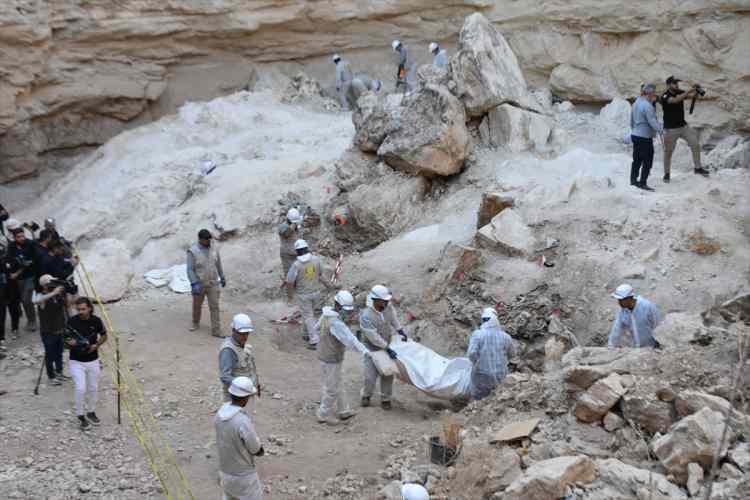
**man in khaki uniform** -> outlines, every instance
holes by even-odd
[[[392,296],[388,289],[382,285],[375,285],[367,297],[367,307],[360,312],[359,318],[360,328],[364,336],[364,344],[370,351],[385,350],[392,359],[396,359],[396,354],[389,346],[393,333],[398,333],[405,342],[408,337],[398,320],[395,309],[390,303]],[[367,355],[364,359],[364,386],[361,393],[361,406],[368,407],[377,381],[380,378],[381,400],[381,407],[386,410],[391,410],[391,403],[393,380],[393,376],[381,376],[371,358]]]
[[[318,335],[315,329],[315,311],[320,309],[322,299],[321,291],[328,288],[329,284],[323,279],[320,258],[310,252],[307,242],[303,240],[296,240],[295,247],[297,258],[290,268],[286,280],[289,300],[296,296],[304,324],[309,349],[315,350],[318,342]]]
[[[352,293],[342,289],[335,295],[333,307],[324,307],[322,315],[315,326],[320,338],[317,348],[318,358],[321,362],[322,374],[322,393],[320,405],[317,415],[318,422],[323,423],[328,422],[335,410],[339,420],[346,420],[356,415],[350,408],[341,383],[343,362],[346,346],[365,355],[369,354],[369,350],[357,339],[344,322],[354,309]]]
[[[250,378],[255,386],[260,397],[261,388],[259,384],[255,362],[251,347],[247,342],[249,334],[254,331],[251,318],[245,314],[236,314],[232,321],[232,335],[223,342],[219,352],[219,367],[220,377],[223,387],[224,401],[230,401],[230,396],[228,391],[233,379],[240,376]]]
[[[194,243],[187,251],[187,272],[191,285],[191,292],[193,297],[192,310],[192,324],[190,331],[199,329],[203,302],[207,296],[210,314],[212,335],[216,337],[222,337],[220,326],[220,316],[219,303],[220,293],[219,286],[226,287],[226,282],[218,249],[212,243],[212,234],[206,229],[201,229],[198,234],[198,242]]]

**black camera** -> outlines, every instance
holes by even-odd
[[[90,348],[92,344],[88,338],[82,335],[75,329],[69,326],[66,326],[65,331],[65,337],[76,341],[76,345],[69,348],[80,352],[86,351]]]
[[[50,281],[49,286],[54,288],[59,286],[63,288],[66,294],[72,295],[76,295],[79,289],[72,279],[54,279]]]
[[[696,92],[696,93],[702,97],[705,96],[706,92],[699,84],[695,84],[694,83],[693,88]]]

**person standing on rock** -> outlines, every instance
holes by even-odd
[[[501,384],[508,373],[508,361],[518,353],[514,341],[501,327],[495,309],[491,308],[486,308],[482,311],[480,328],[472,333],[467,352],[467,356],[473,364],[471,374],[471,395],[473,400],[481,400],[490,395],[497,385]]]
[[[651,84],[646,84],[642,87],[641,94],[633,105],[631,112],[631,134],[633,145],[633,159],[631,167],[630,180],[631,185],[647,191],[654,191],[654,189],[648,186],[647,181],[653,163],[654,151],[653,141],[656,135],[661,135],[663,131],[662,125],[658,122],[654,106],[656,100],[655,87]]]
[[[396,91],[398,91],[399,86],[404,85],[404,90],[410,92],[414,90],[416,77],[416,67],[412,60],[409,57],[406,49],[399,40],[394,40],[392,43],[392,49],[399,54],[396,82]]]
[[[303,338],[308,342],[308,349],[315,350],[319,340],[315,327],[315,311],[320,310],[322,289],[326,289],[330,286],[323,278],[320,260],[318,256],[312,254],[306,241],[301,239],[295,242],[296,260],[291,266],[287,275],[286,282],[289,302],[295,295],[301,313],[305,331]]]
[[[356,414],[351,410],[341,383],[343,362],[346,347],[366,355],[370,352],[354,335],[348,327],[345,322],[354,310],[354,300],[352,294],[345,290],[341,290],[335,295],[333,307],[324,307],[322,315],[314,327],[320,339],[317,348],[318,358],[321,362],[322,376],[322,393],[320,405],[317,414],[318,423],[326,423],[332,417],[335,409],[338,419],[347,420]]]
[[[220,296],[219,286],[225,287],[226,283],[219,252],[215,245],[212,245],[212,234],[206,229],[201,229],[198,234],[198,241],[187,250],[187,274],[191,284],[192,302],[192,325],[189,331],[195,331],[199,329],[204,298],[208,299],[211,324],[211,334],[215,337],[221,337],[219,300]]]
[[[346,95],[353,78],[353,73],[351,65],[348,60],[343,60],[339,54],[334,54],[333,59],[336,69],[336,89],[342,109],[346,109],[347,102],[346,101]]]
[[[625,284],[621,284],[612,295],[618,301],[620,308],[609,335],[608,348],[627,347],[622,345],[621,339],[623,331],[627,331],[632,335],[632,347],[653,347],[657,344],[652,333],[661,320],[660,310],[653,304],[641,296],[635,296],[632,286]]]
[[[245,410],[250,397],[257,395],[257,391],[251,379],[247,377],[237,377],[232,381],[228,390],[230,400],[222,405],[214,419],[219,459],[219,476],[224,500],[263,500],[263,489],[255,467],[255,457],[264,456],[264,450],[250,416]]]
[[[68,320],[65,332],[65,342],[70,350],[69,370],[74,382],[75,390],[75,411],[82,430],[88,430],[91,424],[98,425],[100,421],[95,412],[98,394],[98,380],[101,369],[98,353],[100,346],[107,341],[107,332],[101,319],[93,314],[93,303],[86,297],[81,297],[76,300],[77,314]]]
[[[380,80],[372,79],[366,75],[359,75],[353,79],[346,93],[346,100],[351,110],[357,110],[358,108],[357,102],[366,91],[379,92],[382,86],[382,82]]]
[[[303,237],[303,231],[302,224],[304,219],[297,208],[290,208],[287,213],[285,221],[278,225],[278,232],[280,240],[280,255],[282,267],[282,281],[285,280],[291,266],[297,258],[297,254],[294,247],[295,242]]]
[[[431,42],[429,46],[429,52],[434,55],[433,64],[434,68],[447,68],[448,62],[447,54],[445,50],[440,48],[439,44],[435,42]]]
[[[684,103],[685,99],[697,99],[697,91],[694,87],[687,91],[683,91],[679,87],[680,80],[671,75],[666,81],[667,90],[660,98],[663,111],[664,127],[664,175],[663,179],[665,183],[670,183],[671,163],[672,155],[677,142],[680,138],[686,141],[691,149],[695,174],[709,176],[709,171],[703,168],[701,164],[699,136],[698,132],[689,126],[685,120]]]
[[[53,277],[45,274],[39,278],[40,292],[34,291],[32,301],[37,306],[40,328],[40,332],[45,351],[45,365],[50,385],[61,385],[63,378],[63,336],[66,325],[66,306],[65,289],[61,286],[53,286]]]
[[[232,335],[223,342],[219,352],[219,363],[220,381],[222,382],[225,402],[230,400],[229,388],[233,379],[241,376],[250,378],[260,395],[261,388],[258,381],[257,370],[251,346],[247,342],[248,336],[254,330],[251,318],[245,314],[236,314],[232,321]]]
[[[20,270],[11,277],[17,281],[21,296],[21,302],[27,321],[26,329],[29,331],[36,331],[36,313],[34,305],[32,301],[32,296],[35,286],[35,271],[37,266],[38,256],[37,244],[34,241],[27,239],[23,227],[17,227],[11,230],[13,237],[13,242],[8,246],[7,253],[7,258],[17,263]]]
[[[395,309],[391,303],[392,295],[386,286],[376,285],[371,289],[367,299],[367,307],[360,312],[359,321],[361,331],[364,336],[364,346],[371,351],[385,350],[392,359],[397,359],[396,353],[389,347],[393,334],[398,333],[406,342],[407,336],[397,317]],[[364,356],[364,384],[361,394],[361,406],[366,407],[370,406],[372,396],[378,379],[380,380],[381,400],[381,407],[385,410],[391,410],[392,404],[393,376],[381,376],[370,356]]]

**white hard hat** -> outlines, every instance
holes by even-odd
[[[288,211],[286,216],[289,221],[293,223],[298,223],[302,221],[302,217],[298,209],[296,208],[290,208]]]
[[[482,312],[481,319],[489,319],[494,317],[497,318],[497,313],[495,309],[491,307],[486,307],[488,308],[484,308]]]
[[[245,314],[236,314],[233,318],[231,326],[233,330],[242,333],[249,333],[254,331],[254,330],[251,318]]]
[[[633,287],[628,284],[623,284],[618,286],[612,296],[616,299],[620,300],[635,296],[634,293]]]
[[[429,494],[427,490],[422,486],[418,484],[404,484],[401,489],[401,492],[403,500],[429,500]]]
[[[309,247],[306,241],[302,239],[298,239],[297,241],[296,239],[294,246],[295,250],[305,249]]]
[[[392,45],[393,50],[397,50],[401,43],[399,40],[393,40]]]
[[[45,225],[49,225],[54,226],[56,225],[56,222],[54,218],[50,217],[46,219],[45,220]]]
[[[437,50],[438,50],[439,46],[436,42],[433,42],[429,44],[429,52],[433,53],[434,52]]]
[[[341,60],[341,56],[338,54],[334,54],[332,58],[333,62],[336,63]]]
[[[43,275],[39,278],[39,284],[42,286],[47,286],[54,279],[51,275],[47,274]]]
[[[229,393],[235,396],[239,397],[243,397],[252,396],[257,394],[257,390],[251,379],[249,377],[241,376],[233,379],[228,390]]]
[[[349,291],[345,290],[340,290],[335,296],[334,300],[346,311],[352,311],[354,308],[354,299],[352,295]]]
[[[7,220],[5,224],[5,228],[9,231],[13,231],[18,229],[21,228],[21,223],[16,219],[11,218]]]
[[[388,288],[382,285],[375,285],[371,290],[370,294],[370,298],[382,300],[387,301],[391,300],[392,296]]]

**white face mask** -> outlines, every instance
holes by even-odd
[[[312,254],[308,253],[305,254],[297,257],[297,259],[301,262],[308,262],[311,258]]]

